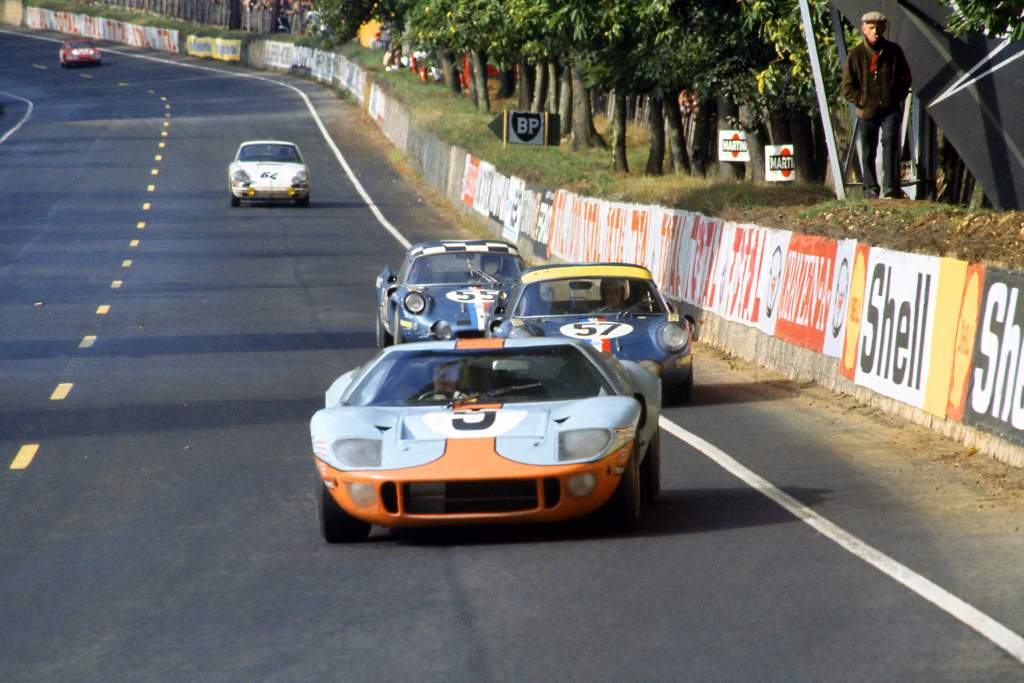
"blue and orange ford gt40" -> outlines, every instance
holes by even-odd
[[[565,337],[542,339],[468,339],[405,344],[384,349],[366,365],[340,376],[327,391],[325,406],[311,420],[312,447],[319,477],[320,517],[324,537],[329,543],[365,540],[373,524],[390,527],[511,522],[557,522],[600,511],[609,527],[627,530],[640,520],[643,502],[654,500],[660,489],[659,437],[660,385],[653,375],[632,362],[623,362]]]
[[[686,403],[691,400],[693,383],[691,342],[695,332],[695,321],[687,316],[680,317],[662,295],[648,270],[638,265],[617,263],[563,264],[537,267],[524,271],[511,295],[491,312],[488,327],[491,336],[516,337],[541,337],[562,336],[586,342],[623,360],[635,361],[663,381],[665,399]]]
[[[505,242],[481,240],[427,242],[411,246],[396,274],[387,266],[376,280],[376,300],[378,305],[377,328],[378,347],[409,341],[443,340],[459,337],[483,337],[487,313],[501,295],[511,289],[524,266],[516,247]]]

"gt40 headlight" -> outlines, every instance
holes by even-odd
[[[376,439],[345,439],[334,442],[332,449],[334,456],[338,463],[345,467],[355,468],[364,467],[379,467],[382,459],[381,441]]]
[[[559,434],[559,445],[558,458],[559,462],[575,460],[593,460],[620,449],[632,441],[635,437],[635,428],[619,428],[611,430],[600,428],[581,429],[564,431]]]
[[[292,185],[302,185],[308,183],[308,174],[306,170],[299,170],[291,180]]]
[[[406,309],[412,314],[417,315],[421,313],[425,310],[427,304],[425,296],[418,291],[408,292],[404,298],[403,303]]]
[[[688,336],[685,330],[676,324],[666,322],[659,327],[656,334],[656,340],[659,347],[666,352],[673,353],[682,350],[688,344]]]
[[[237,169],[233,174],[233,180],[238,183],[250,183],[251,179],[249,175],[242,169]]]

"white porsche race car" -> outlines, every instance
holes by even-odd
[[[308,206],[310,199],[309,173],[299,149],[293,142],[258,140],[242,142],[228,170],[228,177],[231,206],[238,207],[242,199],[266,201],[293,201],[300,206]]]

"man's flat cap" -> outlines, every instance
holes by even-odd
[[[869,11],[862,16],[862,23],[887,23],[887,17],[882,13],[878,11]]]

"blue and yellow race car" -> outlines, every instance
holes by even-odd
[[[634,361],[663,380],[664,399],[687,403],[692,398],[693,376],[691,344],[696,328],[694,320],[688,316],[681,317],[665,299],[657,287],[650,272],[641,266],[622,263],[599,263],[595,264],[562,264],[537,267],[524,271],[511,294],[492,309],[487,325],[489,334],[494,337],[563,336],[586,342],[623,360]]]
[[[421,243],[410,247],[397,273],[386,266],[376,280],[377,320],[377,345],[383,347],[396,343],[485,336],[485,324],[488,311],[515,283],[524,266],[516,247],[505,242],[485,240],[446,240]]]

